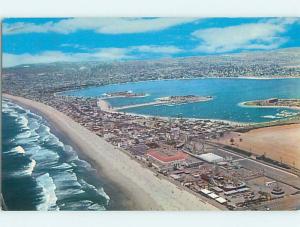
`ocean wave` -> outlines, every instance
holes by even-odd
[[[41,146],[34,144],[35,145],[31,145],[31,146],[26,148],[26,154],[31,155],[29,156],[33,156],[42,149]]]
[[[22,168],[9,173],[10,178],[11,177],[15,177],[17,178],[22,177],[26,177],[31,176],[34,170],[36,165],[36,161],[34,159],[30,159],[30,162],[27,164]]]
[[[50,144],[48,145],[53,145],[58,146],[63,148],[64,146],[64,144],[60,141],[58,137],[57,137],[53,134],[50,132],[50,128],[49,127],[42,124],[36,131],[39,135],[39,141],[45,143]]]
[[[10,154],[25,154],[25,151],[23,147],[21,146],[15,146],[17,147],[13,147],[11,150],[5,151],[3,151],[3,153]]]
[[[31,161],[29,165],[28,166],[27,170],[25,172],[26,174],[31,176],[34,169],[36,165],[36,161],[33,159],[31,159]]]
[[[55,135],[51,134],[50,133],[48,137],[46,137],[46,141],[51,145],[55,145],[57,146],[64,147],[64,145]]]
[[[70,162],[75,161],[73,160],[78,160],[79,158],[77,154],[74,149],[70,146],[68,145],[64,145],[64,151],[67,157],[67,161]],[[70,163],[73,165],[74,167],[74,163]]]
[[[71,170],[67,170],[56,174],[54,177],[55,182],[58,187],[62,188],[66,188],[70,187],[79,189],[81,188],[81,184],[78,181],[78,179],[75,173]]]
[[[22,146],[18,146],[13,149],[15,149],[17,153],[21,154],[25,154],[25,151],[23,147]]]
[[[40,124],[39,120],[38,120],[34,118],[29,118],[28,127],[33,131],[37,130],[40,126]]]
[[[55,165],[58,161],[60,157],[56,152],[45,148],[42,148],[38,150],[33,150],[35,151],[34,155],[32,152],[32,156],[36,161],[37,159],[38,164],[44,168],[49,168]]]
[[[100,204],[95,203],[91,205],[88,207],[88,210],[93,211],[106,210],[104,206],[100,205]]]
[[[105,210],[105,207],[99,204],[95,203],[90,200],[81,200],[79,204],[78,201],[72,202],[66,203],[68,204],[63,204],[62,206],[64,210],[87,210],[92,211],[101,210]]]
[[[21,125],[22,125],[23,128],[28,129],[29,129],[28,124],[29,122],[26,116],[27,115],[17,115],[20,117],[17,118],[17,122]]]
[[[40,141],[45,141],[49,136],[50,132],[50,128],[48,126],[41,124],[39,128],[37,130],[36,128],[36,132],[39,134],[40,138]]]
[[[5,111],[9,106],[7,101],[3,100],[2,105],[2,110]]]
[[[110,200],[110,197],[106,194],[103,188],[104,187],[97,188],[93,185],[86,182],[85,180],[81,179],[79,181],[81,185],[82,185],[84,189],[93,190],[95,194],[96,193],[99,196],[106,199],[106,203],[108,203],[105,205],[109,205],[108,204]]]
[[[27,114],[27,116],[31,118],[32,119],[39,120],[40,122],[43,118],[40,116],[36,114],[29,111]]]
[[[105,194],[107,193],[105,192],[103,187],[100,188],[99,189],[98,187],[97,192],[107,200],[107,206],[109,204],[110,198],[108,195],[109,194]]]
[[[50,210],[59,210],[59,208],[56,203],[57,201],[57,197],[55,192],[56,188],[56,187],[52,178],[53,177],[50,177],[49,173],[46,173],[36,178],[36,180],[38,184],[42,189],[43,193],[43,202],[38,205],[37,206],[37,210],[43,211]]]
[[[98,203],[92,202],[95,197],[102,201],[109,201],[108,195],[104,192],[103,187],[99,188],[80,180],[82,176],[90,173],[93,169],[89,163],[79,158],[76,152],[71,146],[63,144],[58,137],[51,133],[50,127],[46,125],[46,123],[43,118],[14,104],[8,102],[4,102],[3,108],[6,113],[13,118],[12,120],[17,124],[21,131],[10,141],[15,145],[13,149],[4,152],[14,156],[18,162],[25,164],[23,165],[14,167],[13,171],[8,173],[11,177],[30,177],[36,181],[37,185],[36,187],[41,189],[42,193],[42,201],[35,207],[39,210],[56,210],[61,209],[78,210],[105,210],[105,207]]]
[[[51,168],[53,169],[56,170],[67,170],[72,169],[72,166],[66,163],[63,163],[57,166]]]
[[[18,113],[14,108],[13,106],[8,104],[5,106],[3,106],[3,103],[6,103],[4,102],[2,102],[2,108],[2,112],[5,113],[14,118],[18,118]]]
[[[19,139],[26,139],[30,137],[32,136],[30,135],[32,135],[30,130],[27,130],[19,134],[14,138]]]

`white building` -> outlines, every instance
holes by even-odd
[[[199,159],[200,158],[205,161],[211,163],[215,163],[215,162],[217,163],[225,160],[224,159],[224,158],[215,154],[211,153],[207,153],[199,155]]]

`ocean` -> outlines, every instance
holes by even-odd
[[[79,158],[75,150],[70,146],[65,144],[56,136],[52,132],[46,121],[42,117],[31,112],[13,103],[3,100],[2,105],[2,147],[1,151],[2,161],[2,192],[8,210],[38,210],[42,211],[49,210],[108,210],[110,199],[104,190],[101,180],[97,174],[96,170],[87,162]]]
[[[203,79],[143,81],[139,82],[107,85],[108,86],[91,87],[60,93],[64,95],[83,97],[104,97],[104,93],[123,91],[131,91],[137,93],[146,93],[147,97],[129,98],[111,98],[107,100],[113,107],[118,107],[135,104],[151,102],[158,98],[167,96],[184,95],[212,96],[213,100],[206,102],[182,104],[183,105],[162,105],[138,107],[121,110],[130,113],[168,117],[179,117],[205,119],[213,119],[224,120],[247,123],[264,122],[283,119],[287,116],[291,116],[296,115],[300,111],[283,108],[262,108],[244,107],[240,106],[240,102],[272,98],[300,98],[300,79],[295,78],[285,79],[233,79],[211,78]]]

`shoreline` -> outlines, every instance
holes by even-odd
[[[123,152],[117,149],[106,141],[82,126],[67,116],[51,107],[41,103],[19,97],[3,94],[4,97],[33,111],[37,112],[41,115],[58,131],[65,137],[65,140],[69,141],[76,151],[82,154],[97,170],[99,174],[108,184],[103,186],[105,192],[112,198],[111,193],[108,186],[115,189],[121,194],[125,210],[219,210],[219,208],[201,200],[201,198],[185,190],[180,188],[171,182],[165,179],[158,179],[150,169],[146,168]]]
[[[256,80],[267,80],[290,79],[300,79],[300,77],[299,76],[281,77],[261,77],[249,76],[241,77],[243,76],[231,77],[222,77],[214,76],[210,77],[206,76],[204,77],[184,78],[163,79],[156,79],[146,80],[136,81],[132,82],[132,81],[116,83],[101,85],[93,85],[85,87],[82,87],[85,88],[93,88],[106,86],[115,85],[119,85],[133,83],[133,84],[147,82],[163,81],[178,80],[194,80],[213,79],[237,79]],[[57,95],[67,96],[69,95],[59,94],[60,93],[71,92],[76,91],[82,89],[83,88],[76,88],[78,89],[72,89],[61,91],[56,92],[52,95],[56,96]],[[87,97],[81,96],[75,96],[78,97],[85,98]]]

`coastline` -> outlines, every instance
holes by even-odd
[[[40,114],[49,122],[51,126],[63,136],[65,141],[70,142],[72,146],[91,162],[98,171],[99,175],[103,177],[107,182],[107,186],[116,189],[122,196],[122,204],[129,210],[219,210],[215,206],[203,201],[198,197],[187,191],[178,187],[167,180],[156,177],[152,171],[142,166],[123,152],[117,149],[106,141],[74,121],[67,116],[51,107],[44,104],[23,98],[4,94],[4,97],[22,106]],[[104,189],[111,198],[111,192],[105,189],[109,188],[104,185]]]

